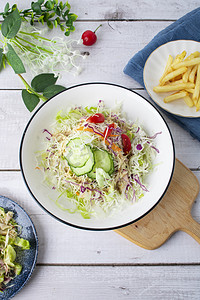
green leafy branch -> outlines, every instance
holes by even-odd
[[[39,0],[31,3],[31,8],[26,9],[24,10],[20,10],[19,13],[20,18],[24,21],[28,21],[32,26],[36,21],[44,25],[46,23],[49,28],[53,30],[53,27],[60,27],[61,30],[64,31],[66,36],[69,36],[71,32],[75,30],[73,23],[77,20],[77,15],[73,13],[70,13],[71,5],[67,2],[63,3],[62,1],[58,2],[58,0],[49,0],[45,1],[43,0]],[[6,3],[4,11],[0,13],[4,19],[10,17],[8,16],[18,9],[16,4],[10,7],[10,3]]]
[[[54,85],[59,77],[55,77],[53,73],[45,73],[38,75],[34,77],[30,86],[26,81],[21,74],[26,72],[23,62],[14,49],[10,43],[17,40],[15,40],[17,34],[20,29],[22,20],[17,9],[13,10],[3,22],[1,28],[1,32],[3,36],[4,36],[6,40],[7,51],[5,54],[3,48],[0,48],[0,68],[5,67],[7,62],[13,69],[16,74],[20,77],[24,84],[26,88],[22,90],[22,97],[25,105],[30,112],[37,106],[40,100],[45,101],[51,97],[64,90],[65,90],[65,87],[58,85]]]

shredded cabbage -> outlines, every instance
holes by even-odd
[[[102,211],[105,214],[113,213],[117,210],[121,209],[128,203],[136,203],[148,190],[145,181],[146,175],[153,170],[154,165],[153,163],[155,156],[160,152],[153,143],[159,132],[153,136],[149,136],[140,124],[129,122],[121,111],[121,106],[119,105],[114,109],[110,109],[106,108],[103,101],[99,100],[98,105],[94,107],[84,107],[79,106],[71,108],[68,112],[59,111],[50,129],[44,129],[45,138],[44,146],[44,150],[37,155],[37,164],[36,168],[43,172],[44,178],[44,182],[53,189],[58,191],[60,194],[55,203],[62,209],[72,213],[78,212],[85,218],[89,218],[92,216],[98,217]],[[66,147],[69,141],[76,138],[80,138],[82,145],[90,145],[90,147],[108,151],[112,156],[114,164],[114,172],[109,175],[102,168],[96,169],[96,179],[89,178],[87,174],[77,176],[72,170],[65,157]],[[131,151],[127,154],[123,154],[123,144],[121,136],[122,133],[127,134],[131,141]],[[106,120],[102,123],[88,123],[87,118],[96,113],[102,113]],[[103,134],[110,124],[115,124],[111,135],[105,138]]]
[[[18,234],[17,227],[20,227],[16,223],[13,218],[13,212],[9,211],[6,213],[4,209],[0,206],[0,290],[2,293],[5,289],[7,284],[15,277],[21,273],[22,267],[20,264],[16,262],[16,255],[15,246],[19,246],[22,250],[29,249],[30,247],[29,241],[19,237]]]

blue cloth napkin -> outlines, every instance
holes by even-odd
[[[183,39],[187,40],[191,40],[200,41],[200,7],[199,7],[179,19],[160,32],[152,39],[150,43],[132,57],[124,69],[124,73],[130,76],[144,87],[143,76],[143,69],[146,61],[149,56],[157,47],[170,41]],[[200,141],[200,118],[187,118],[174,115],[167,112],[161,109],[171,119],[177,123],[189,132],[192,136]]]

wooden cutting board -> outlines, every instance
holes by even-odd
[[[199,183],[195,175],[184,165],[180,161],[176,159],[175,168],[172,180],[166,193],[158,205],[147,215],[138,221],[128,226],[115,230],[118,233],[132,242],[144,248],[151,250],[158,248],[174,233],[179,230],[184,231],[190,235],[200,244],[200,224],[193,219],[191,215],[191,207],[197,196],[199,191]]]

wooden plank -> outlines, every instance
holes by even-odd
[[[199,263],[199,244],[187,234],[182,232],[178,232],[173,236],[159,249],[152,251],[146,250],[137,246],[119,235],[112,231],[98,232],[81,230],[62,224],[50,216],[44,211],[39,206],[32,198],[25,186],[20,172],[0,172],[0,194],[12,199],[21,205],[25,209],[32,219],[36,227],[39,238],[39,252],[38,263],[77,264],[83,263],[88,264],[125,263],[129,264],[164,263]],[[192,208],[192,216],[198,222],[200,222],[200,194],[199,194]],[[194,172],[198,179],[200,182],[200,172]]]
[[[123,69],[131,57],[148,43],[154,36],[157,33],[162,29],[172,23],[170,22],[160,22],[152,22],[150,27],[148,22],[104,22],[98,33],[98,40],[96,44],[90,47],[82,45],[78,46],[78,49],[82,52],[88,52],[89,54],[86,59],[80,59],[79,61],[82,68],[83,69],[80,75],[76,76],[66,72],[61,72],[62,78],[58,80],[58,83],[67,87],[69,86],[86,82],[96,81],[111,82],[131,88],[142,87],[128,76],[123,73]],[[1,71],[0,76],[0,89],[20,89],[24,88],[20,78],[16,75],[14,73],[11,67],[7,66],[6,69]],[[99,22],[79,22],[76,26],[76,31],[70,36],[74,39],[80,39],[82,32],[89,28],[93,30],[99,25]],[[48,34],[43,35],[50,38],[56,36],[65,38],[64,34],[58,30],[56,30]],[[35,74],[31,73],[30,69],[27,66],[27,73],[22,76],[30,83]]]
[[[38,266],[29,282],[14,299],[18,300],[27,299],[31,300],[40,299],[49,299],[53,300],[62,299],[96,300],[107,299],[123,300],[124,299],[136,299],[140,300],[149,299],[160,299],[164,300],[173,299],[199,299],[200,293],[200,287],[199,283],[200,279],[199,266],[179,266],[149,267],[145,266],[123,267],[64,267]]]
[[[179,0],[177,3],[172,0],[168,0],[167,2],[157,0],[151,1],[146,0],[144,1],[137,1],[127,0],[122,2],[121,0],[104,0],[100,1],[94,0],[89,0],[83,5],[78,0],[68,1],[71,5],[71,12],[78,14],[78,19],[83,20],[94,19],[92,20],[98,19],[102,20],[103,19],[115,20],[122,19],[139,19],[137,20],[146,19],[175,19],[179,18],[188,12],[198,7],[199,5],[198,1],[194,0],[187,2],[184,0]],[[21,9],[29,8],[32,1],[30,0],[23,1],[19,0],[16,0],[13,2],[18,4],[18,8]],[[6,2],[2,1],[0,3],[0,11],[3,11]]]
[[[19,169],[19,147],[22,134],[25,127],[31,115],[25,107],[21,97],[21,91],[0,91],[1,104],[0,113],[0,169]],[[166,116],[165,118],[172,132],[174,140],[176,151],[176,157],[182,161],[187,167],[192,168],[199,168],[199,142],[195,140],[184,130],[179,126],[170,120]],[[142,96],[149,98],[145,91],[138,91]]]

